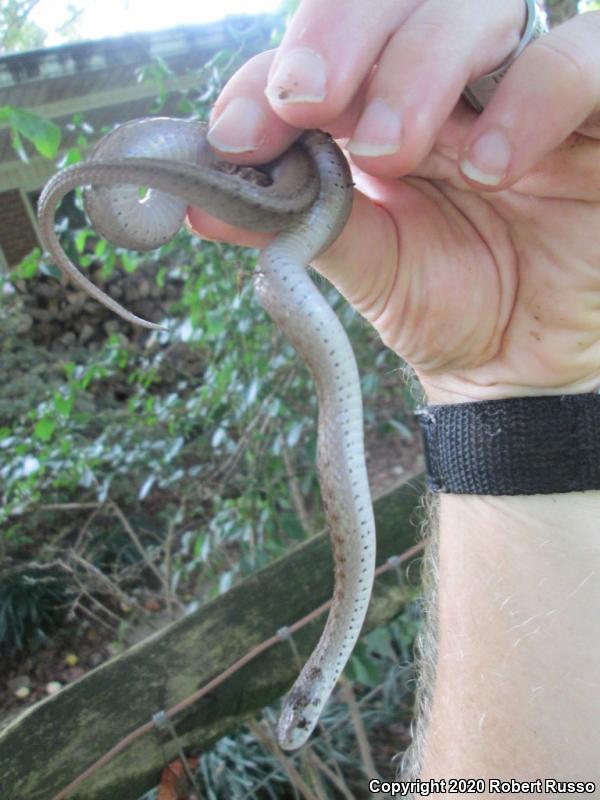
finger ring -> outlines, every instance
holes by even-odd
[[[492,72],[482,76],[465,88],[463,95],[476,111],[481,112],[490,100],[497,86],[510,67],[523,51],[528,44],[548,32],[548,28],[545,17],[538,6],[536,0],[525,0],[527,7],[527,19],[524,31],[517,47],[508,57],[503,64]]]

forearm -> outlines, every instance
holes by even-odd
[[[600,719],[600,492],[529,497],[440,496],[438,643],[437,675],[426,741],[422,778],[475,777],[517,778],[523,780],[549,777],[600,782],[598,723]]]

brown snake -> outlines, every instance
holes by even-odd
[[[306,273],[307,265],[336,239],[349,216],[352,200],[352,181],[346,160],[331,138],[320,131],[309,131],[279,159],[263,168],[271,183],[261,187],[220,169],[205,140],[205,127],[198,122],[160,118],[128,122],[102,138],[86,162],[62,170],[49,181],[40,197],[38,213],[44,245],[63,272],[89,294],[128,321],[149,328],[161,327],[132,315],[83,276],[64,254],[54,230],[54,213],[63,196],[78,185],[92,186],[85,193],[85,208],[95,229],[116,245],[149,251],[171,239],[184,221],[188,205],[199,206],[224,221],[249,229],[279,232],[261,254],[253,283],[260,302],[289,340],[314,376],[319,406],[318,443],[318,472],[334,554],[335,584],[332,606],[321,638],[285,701],[278,728],[281,747],[294,750],[307,740],[356,643],[369,605],[375,562],[375,525],[364,456],[362,405],[359,377],[352,349],[341,323]],[[141,202],[138,187],[149,187],[151,191]]]

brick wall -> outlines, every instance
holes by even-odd
[[[0,247],[9,266],[14,266],[33,248],[39,245],[37,238],[19,190],[11,190],[0,193]]]

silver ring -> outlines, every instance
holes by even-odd
[[[510,67],[528,45],[533,41],[549,31],[545,17],[538,6],[536,0],[525,0],[527,8],[527,19],[524,31],[517,47],[508,57],[502,65],[492,72],[481,77],[466,87],[462,96],[469,102],[476,111],[481,113],[491,98],[498,85]]]

